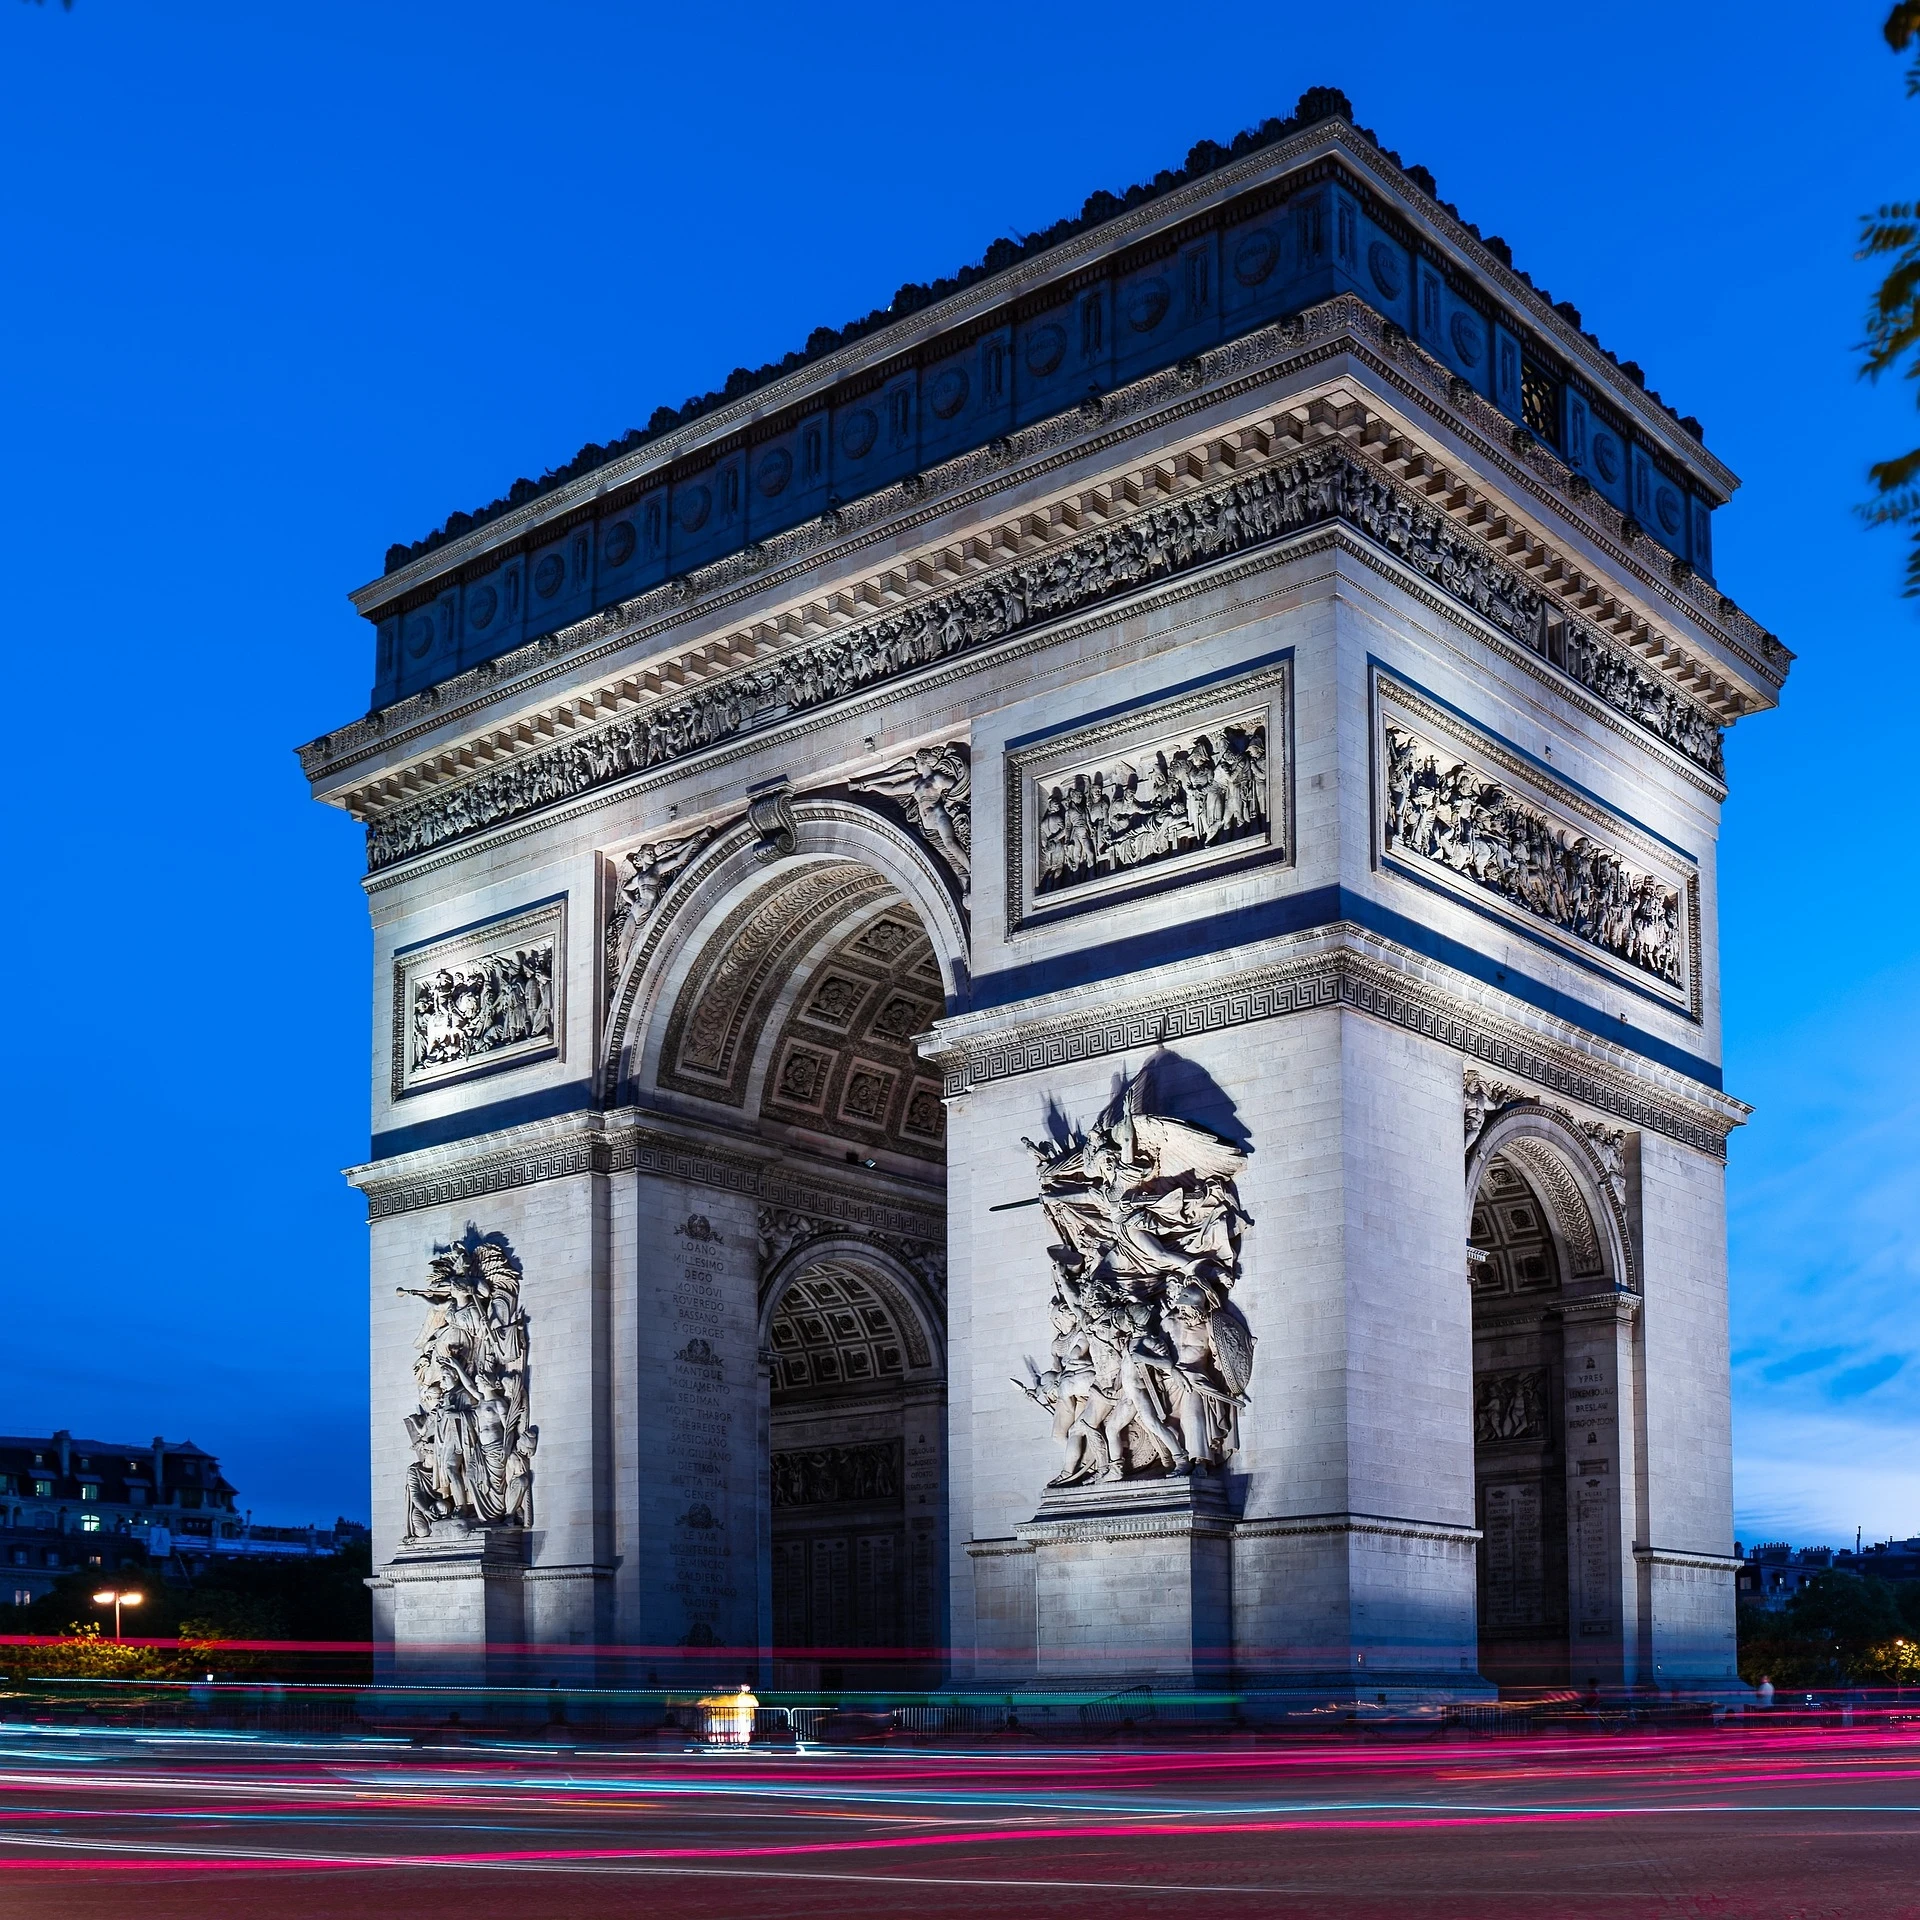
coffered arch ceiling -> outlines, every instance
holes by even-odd
[[[912,1043],[943,1011],[944,991],[939,961],[923,924],[892,883],[869,867],[845,861],[816,864],[774,876],[743,898],[709,935],[679,988],[663,1039],[658,1084],[857,1149],[884,1150],[924,1162],[943,1162],[945,1114],[938,1076],[915,1055]]]

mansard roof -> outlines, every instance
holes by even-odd
[[[1342,290],[1365,299],[1527,431],[1536,432],[1682,564],[1711,578],[1709,515],[1739,482],[1705,447],[1698,422],[1673,414],[1631,361],[1619,362],[1581,329],[1578,310],[1533,286],[1501,239],[1484,236],[1438,196],[1433,179],[1355,126],[1344,94],[1322,87],[1303,95],[1293,115],[1191,150],[1185,166],[1118,194],[1093,194],[1078,215],[1020,241],[998,240],[979,263],[930,286],[906,285],[890,304],[838,330],[817,329],[803,349],[758,370],[736,369],[721,390],[657,412],[645,428],[575,459],[409,546],[389,549],[387,573],[352,596],[361,612],[383,626],[376,707],[668,578],[951,454],[969,429],[981,444],[1034,414],[1072,406],[1152,364],[1155,343],[1121,333],[1154,334],[1164,363]],[[1102,356],[1074,356],[1055,378],[1035,379],[1034,316],[1104,287],[1107,335]],[[1004,332],[1009,375],[1005,425],[986,419],[980,382],[949,429],[935,384],[995,328]],[[1155,319],[1172,297],[1165,266],[1211,232],[1218,286],[1206,334]],[[770,444],[813,414],[826,436],[814,487],[769,483]],[[867,421],[898,380],[912,386],[876,461],[844,460],[849,404]],[[570,552],[540,559],[557,584],[485,579],[489,569],[565,535]],[[607,542],[577,551],[579,523],[638,508],[651,489],[659,501]],[[510,615],[470,620],[460,589]],[[407,629],[404,653],[399,619],[424,608],[440,631]],[[735,510],[706,515],[705,488],[717,481]],[[730,452],[762,464],[728,475]]]

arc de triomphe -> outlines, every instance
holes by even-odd
[[[1734,1681],[1724,1142],[1746,1111],[1721,1089],[1715,867],[1724,726],[1775,703],[1790,655],[1714,585],[1710,516],[1737,482],[1678,417],[1320,89],[1295,114],[934,288],[904,288],[891,307],[390,557],[354,601],[378,631],[372,710],[301,750],[316,795],[366,824],[376,955],[370,1215],[377,1626],[390,1672],[572,1678],[660,1683],[709,1668],[814,1686],[1235,1690],[1248,1710],[1485,1696],[1491,1684],[1730,1689]]]

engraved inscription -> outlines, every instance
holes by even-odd
[[[1482,1619],[1489,1628],[1537,1627],[1544,1619],[1545,1581],[1541,1486],[1536,1480],[1510,1483],[1490,1483],[1485,1489],[1485,1584]]]

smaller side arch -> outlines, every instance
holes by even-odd
[[[1495,1156],[1507,1153],[1525,1169],[1546,1207],[1571,1277],[1606,1275],[1617,1291],[1639,1293],[1640,1284],[1627,1224],[1591,1143],[1569,1119],[1540,1101],[1517,1100],[1488,1117],[1465,1157],[1465,1185],[1470,1204]]]
[[[946,1364],[944,1314],[922,1278],[898,1255],[853,1232],[833,1232],[805,1240],[780,1256],[764,1273],[760,1282],[757,1344],[764,1353],[771,1344],[773,1319],[789,1289],[813,1267],[842,1266],[853,1269],[887,1308],[900,1332],[905,1348],[905,1384],[945,1378]]]

